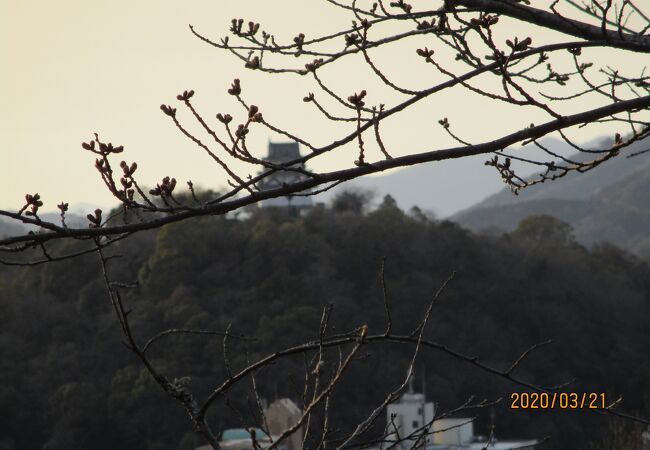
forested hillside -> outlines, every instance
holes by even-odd
[[[524,349],[552,337],[554,342],[533,354],[515,373],[522,379],[547,386],[575,379],[569,390],[605,392],[611,399],[623,394],[622,408],[629,412],[650,413],[649,313],[650,309],[650,270],[647,264],[610,245],[596,245],[590,251],[573,241],[569,226],[549,217],[528,218],[511,234],[496,238],[478,237],[450,222],[432,222],[416,209],[405,213],[388,197],[377,210],[366,213],[353,196],[341,197],[330,207],[316,207],[300,218],[264,209],[243,220],[210,217],[184,222],[122,241],[109,251],[124,255],[111,263],[113,278],[128,282],[138,280],[139,288],[127,294],[133,328],[141,340],[169,327],[230,331],[257,338],[253,341],[231,340],[229,350],[233,370],[258,356],[317,336],[323,306],[334,304],[333,322],[340,331],[367,324],[373,333],[385,328],[384,304],[378,274],[382,258],[386,256],[386,281],[395,330],[405,332],[412,330],[437,287],[455,270],[458,274],[437,303],[426,337],[505,370]],[[143,449],[190,449],[199,444],[182,409],[162,394],[121,341],[95,255],[31,268],[0,267],[0,450]],[[504,397],[494,411],[497,437],[552,437],[548,449],[585,449],[606,430],[607,417],[588,412],[509,410],[509,393],[522,389],[438,351],[426,350],[417,364],[416,386],[426,385],[427,398],[436,401],[440,412],[462,405],[470,395],[491,400]],[[348,429],[400,382],[411,353],[406,346],[367,347],[336,391],[331,413],[337,429]],[[171,336],[151,348],[154,363],[170,377],[185,377],[196,395],[203,395],[226,378],[221,337]],[[299,357],[257,373],[259,393],[268,400],[286,395],[300,402],[305,360]],[[247,416],[247,383],[217,405],[210,417],[215,430],[242,425],[236,410]],[[487,435],[489,410],[479,410],[476,431]],[[70,249],[81,243],[68,241]]]

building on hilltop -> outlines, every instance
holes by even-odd
[[[302,163],[293,165],[286,170],[279,170],[258,183],[258,187],[263,191],[281,187],[285,184],[290,184],[305,180],[306,176],[300,172],[290,169],[304,169],[305,165]],[[262,160],[275,164],[283,164],[301,157],[298,142],[289,142],[277,143],[269,142],[268,149],[268,155]],[[290,208],[299,210],[313,207],[312,197],[300,195],[291,195],[264,200],[260,204],[261,207],[273,207]],[[302,194],[308,193],[310,191],[304,191]]]

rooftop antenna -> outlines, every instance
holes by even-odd
[[[425,370],[426,372],[426,368],[423,364],[422,369],[422,393],[424,398],[426,399],[426,375]]]
[[[491,426],[490,437],[490,441],[487,445],[492,444],[496,442],[496,437],[494,433],[495,427],[495,422],[496,416],[494,406],[490,406],[490,418]]]

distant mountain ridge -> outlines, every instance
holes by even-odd
[[[27,229],[21,224],[15,223],[9,219],[4,217],[0,217],[0,238],[15,236],[24,233]]]
[[[650,153],[627,159],[623,154],[586,173],[572,173],[562,179],[524,189],[518,197],[505,190],[491,196],[472,207],[454,215],[451,219],[476,232],[501,230],[510,232],[524,218],[532,214],[547,214],[557,217],[573,226],[577,240],[586,245],[604,241],[612,242],[641,257],[650,258]],[[637,143],[624,153],[628,154],[642,150],[650,144],[646,140]],[[585,155],[574,155],[573,158],[584,158]]]
[[[381,199],[384,195],[389,194],[394,197],[400,207],[406,211],[415,205],[425,211],[430,211],[442,219],[474,205],[488,195],[501,191],[504,185],[498,172],[494,168],[484,165],[490,155],[477,155],[469,157],[422,164],[387,172],[383,175],[362,177],[343,184],[337,188],[320,195],[317,200],[329,201],[339,192],[348,188],[370,190],[376,194],[377,199]],[[547,138],[540,141],[546,146],[552,148],[554,152],[567,154],[571,152],[571,147],[563,141],[552,138]],[[542,158],[541,151],[532,145],[510,149],[512,153],[534,158]],[[532,175],[537,168],[521,167],[518,174],[524,176]]]
[[[31,229],[36,229],[37,227],[24,224],[5,217],[0,217],[0,238],[20,235],[25,233]],[[82,215],[74,213],[66,213],[66,225],[72,228],[78,228],[87,226],[88,222]],[[51,212],[38,215],[44,221],[48,221],[60,225],[61,221],[59,213]]]
[[[635,144],[619,156],[608,161],[586,173],[571,172],[564,177],[555,181],[536,185],[521,190],[518,196],[513,195],[509,189],[504,189],[482,201],[479,206],[484,207],[517,203],[528,200],[556,198],[569,199],[587,199],[596,194],[603,189],[627,178],[645,167],[650,166],[650,154],[641,155],[631,158],[624,157],[628,154],[645,149],[649,144],[646,139]],[[572,154],[567,159],[578,161],[584,161],[596,158],[599,155],[584,153]],[[605,146],[609,143],[605,141],[599,145]]]

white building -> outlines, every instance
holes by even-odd
[[[479,450],[483,449],[494,450],[532,450],[539,443],[535,440],[507,441],[501,441],[493,437],[488,440],[474,435],[473,418],[443,418],[435,419],[435,408],[432,402],[427,403],[423,394],[414,393],[411,386],[409,392],[402,395],[398,402],[387,405],[388,442],[385,448],[391,445],[397,440],[403,441],[396,448],[403,450],[415,448],[425,450]]]
[[[435,411],[433,402],[426,403],[424,394],[413,393],[411,388],[409,392],[402,395],[399,402],[390,404],[387,407],[388,432],[393,437],[406,440],[406,443],[413,443],[422,433],[425,428],[429,429],[433,420]]]
[[[302,417],[303,411],[293,401],[287,398],[283,398],[275,401],[269,405],[265,412],[266,418],[270,433],[275,436],[281,436],[284,431],[292,427],[299,422]],[[300,450],[302,446],[302,442],[304,435],[304,427],[300,426],[294,433],[287,437],[283,443],[287,450]]]
[[[470,444],[474,439],[473,424],[473,420],[466,418],[443,418],[435,421],[432,427],[432,441],[434,444],[455,445],[457,446]]]

